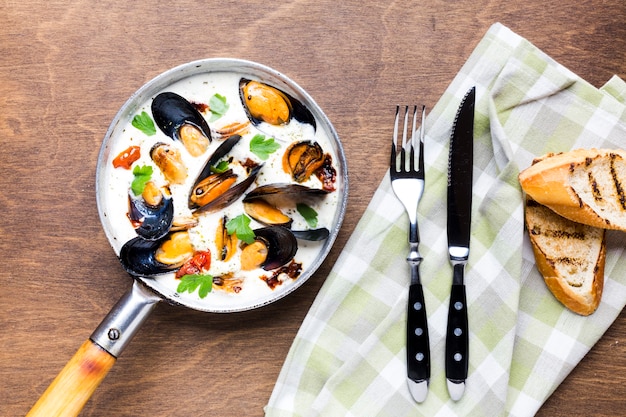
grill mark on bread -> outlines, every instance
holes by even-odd
[[[610,171],[611,177],[613,181],[616,193],[622,210],[626,210],[626,196],[623,187],[619,178],[618,178],[616,166],[616,160],[621,159],[618,154],[611,153],[609,154],[610,160]]]
[[[582,231],[575,231],[571,232],[563,230],[553,229],[547,229],[543,230],[539,225],[533,225],[530,231],[530,233],[536,236],[540,236],[541,235],[550,238],[565,239],[569,239],[580,240],[582,241],[586,239],[586,234]]]
[[[594,176],[591,170],[588,174],[589,183],[591,188],[593,197],[596,202],[602,201],[603,199],[598,183]]]

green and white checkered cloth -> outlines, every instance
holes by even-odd
[[[626,233],[607,233],[606,283],[602,303],[594,314],[586,318],[568,311],[551,295],[534,265],[534,258],[523,226],[523,197],[517,178],[519,171],[530,165],[533,158],[546,153],[593,147],[626,148],[626,83],[614,76],[601,90],[595,88],[500,23],[492,26],[426,119],[426,189],[418,211],[421,240],[420,251],[424,259],[421,268],[430,333],[432,375],[428,397],[422,405],[413,402],[406,383],[405,332],[409,273],[405,258],[408,253],[408,217],[391,190],[388,175],[383,180],[299,330],[265,410],[268,417],[305,416],[392,416],[531,416],[604,333],[626,304],[626,258],[622,257],[626,241]],[[445,334],[452,269],[448,261],[446,234],[446,195],[448,148],[452,124],[461,97],[473,85],[477,86],[472,232],[470,256],[466,274],[470,335],[470,365],[465,395],[458,403],[450,400],[445,384],[444,365]]]

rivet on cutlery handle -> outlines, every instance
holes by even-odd
[[[451,397],[454,401],[458,401],[463,395],[465,388],[465,381],[468,375],[469,344],[468,333],[469,333],[465,285],[463,283],[464,264],[454,264],[454,278],[450,296],[450,302],[446,338],[445,361],[446,375],[448,390]]]

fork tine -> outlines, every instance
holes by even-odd
[[[409,106],[405,106],[404,118],[402,138],[402,148],[400,152],[400,166],[403,172],[406,168],[406,145],[408,141],[407,131],[408,127],[408,114]]]
[[[422,179],[424,174],[424,152],[425,118],[425,106],[426,105],[422,106],[422,110],[420,130],[420,137],[419,152],[418,171],[421,173]]]
[[[396,150],[398,135],[399,112],[400,106],[396,106],[396,112],[394,122],[394,128],[393,132],[391,148],[390,167],[393,172],[397,172],[397,159]]]
[[[410,145],[410,152],[409,171],[415,171],[415,140],[417,125],[417,106],[414,106],[413,111],[413,115],[411,132]]]

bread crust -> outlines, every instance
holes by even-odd
[[[548,207],[560,215],[573,221],[595,227],[626,231],[626,196],[620,184],[626,188],[626,177],[621,169],[612,170],[617,162],[622,167],[626,161],[626,152],[622,150],[596,149],[578,149],[563,153],[549,154],[537,159],[533,164],[519,174],[519,181],[525,193],[535,201]],[[610,209],[605,209],[596,205],[595,209],[591,206],[593,199],[610,201],[611,205]],[[601,171],[603,181],[597,181],[591,168]],[[580,181],[581,175],[588,175],[587,184]],[[578,191],[571,185],[576,184]],[[585,194],[584,199],[580,194]]]

